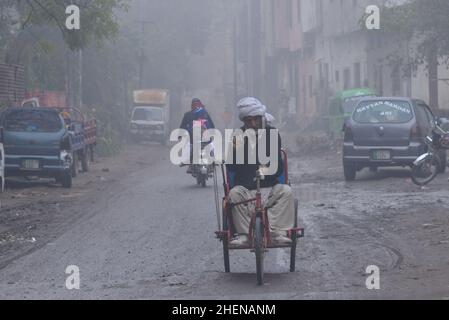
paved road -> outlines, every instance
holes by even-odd
[[[374,174],[364,172],[358,182],[347,184],[341,180],[341,168],[331,155],[319,155],[290,160],[295,193],[301,200],[301,223],[306,227],[306,238],[300,241],[297,257],[297,273],[288,273],[289,253],[284,250],[271,250],[266,259],[266,286],[256,287],[254,255],[248,252],[231,252],[231,274],[223,273],[221,244],[215,239],[216,221],[212,186],[205,189],[196,186],[193,179],[185,174],[185,170],[171,165],[168,160],[168,150],[158,146],[147,146],[140,154],[141,167],[135,170],[129,170],[136,162],[120,164],[123,171],[119,178],[103,181],[90,189],[88,182],[74,190],[79,193],[84,191],[82,204],[72,205],[72,211],[78,218],[61,222],[58,235],[47,239],[42,235],[38,246],[22,255],[9,260],[0,271],[0,299],[54,299],[315,299],[358,298],[449,298],[448,218],[447,181],[441,177],[430,190],[419,190],[408,181],[407,172],[396,170]],[[379,266],[381,273],[381,290],[367,290],[365,268],[373,264]],[[79,267],[81,279],[80,290],[66,290],[66,268],[71,265]],[[57,189],[39,185],[38,190],[48,188],[49,194],[61,192]]]

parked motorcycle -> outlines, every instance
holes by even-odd
[[[435,179],[438,174],[444,171],[446,165],[446,157],[444,156],[447,150],[449,150],[449,133],[443,129],[438,121],[436,121],[434,126],[431,131],[430,135],[426,137],[425,141],[428,147],[428,151],[417,159],[412,166],[412,181],[419,186],[425,186]]]

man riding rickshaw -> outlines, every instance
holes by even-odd
[[[297,227],[298,201],[294,199],[288,178],[288,172],[287,155],[282,149],[280,136],[277,130],[268,124],[266,118],[266,107],[257,99],[249,97],[241,100],[238,104],[239,119],[245,124],[241,129],[243,136],[234,136],[232,148],[233,154],[226,161],[226,167],[222,166],[225,194],[223,205],[223,222],[220,230],[216,233],[223,243],[224,260],[226,272],[230,272],[229,250],[244,249],[254,250],[256,256],[257,278],[259,286],[263,284],[263,258],[268,248],[291,248],[290,272],[295,272],[295,263],[297,239],[303,236],[303,229]],[[270,160],[270,164],[263,164],[259,157],[260,149]],[[257,154],[255,162],[251,161],[251,154],[255,149]],[[249,132],[255,133],[255,139],[248,139]],[[239,154],[243,154],[243,162],[236,161]],[[267,150],[275,150],[275,155],[267,154]],[[273,162],[278,163],[272,169]]]

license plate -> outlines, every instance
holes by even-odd
[[[22,167],[23,169],[27,169],[36,170],[40,168],[38,160],[23,160],[22,163]]]
[[[372,159],[375,160],[391,160],[391,152],[388,150],[375,150],[377,151],[373,151],[372,155]]]

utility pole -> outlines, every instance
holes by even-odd
[[[78,99],[77,104],[79,109],[81,109],[83,104],[83,79],[83,53],[82,49],[79,49],[78,52],[78,77],[78,89],[77,93],[78,95]]]
[[[238,80],[239,79],[238,74],[238,59],[237,30],[237,24],[236,20],[234,20],[233,33],[233,65],[234,85],[233,90],[234,100],[234,104],[236,104],[238,99],[238,89],[239,85]]]
[[[136,23],[140,24],[141,28],[140,47],[139,58],[138,56],[139,64],[139,85],[141,89],[143,88],[144,84],[145,66],[147,61],[145,54],[145,43],[146,45],[145,37],[146,25],[152,25],[156,24],[152,21],[146,20],[144,19],[145,15],[145,8],[144,1],[143,1],[141,2],[140,3],[140,9],[141,19],[136,21]]]
[[[146,56],[145,55],[145,46],[146,42],[144,36],[145,38],[146,25],[152,25],[155,23],[152,21],[144,20],[140,20],[136,22],[141,25],[141,39],[139,57],[139,84],[140,88],[143,88],[144,83],[145,67],[147,60]]]

